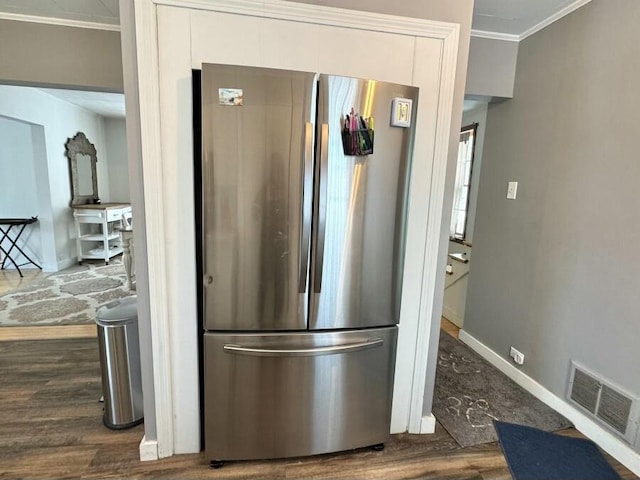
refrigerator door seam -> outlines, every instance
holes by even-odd
[[[310,121],[305,123],[305,141],[304,146],[305,150],[304,157],[304,168],[302,214],[302,229],[299,268],[299,293],[306,293],[307,285],[307,275],[309,256],[309,248],[311,232],[312,214],[311,210],[312,206],[313,172],[312,170],[313,166],[312,160],[313,152],[313,125]]]
[[[318,222],[314,274],[314,292],[317,293],[321,292],[322,280],[325,236],[327,207],[327,182],[328,160],[328,137],[329,127],[327,123],[322,123],[321,129],[320,165]]]

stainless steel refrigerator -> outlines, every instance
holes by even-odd
[[[403,262],[405,214],[413,130],[389,125],[395,98],[416,105],[418,88],[373,81],[310,73],[236,66],[203,64],[201,80],[202,161],[201,210],[204,421],[205,450],[209,460],[256,459],[310,455],[385,443],[389,435]],[[416,116],[404,110],[406,124]]]

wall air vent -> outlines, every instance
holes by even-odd
[[[636,440],[636,436],[640,419],[640,401],[599,376],[572,362],[571,367],[567,397],[571,402],[580,406],[582,410],[588,412],[589,416],[609,428],[612,432],[632,445],[640,443],[640,438]]]
[[[604,384],[600,396],[600,400],[596,416],[620,433],[625,435],[630,416],[633,401],[629,398]]]
[[[570,391],[570,398],[593,414],[595,414],[601,386],[600,382],[582,371],[578,369],[575,369],[573,378],[572,387]]]

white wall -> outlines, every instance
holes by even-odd
[[[56,271],[72,264],[76,259],[74,239],[75,235],[72,212],[69,206],[71,198],[69,168],[64,146],[68,138],[72,137],[79,131],[84,132],[89,140],[95,145],[98,153],[98,182],[100,199],[110,200],[109,185],[109,174],[106,161],[102,154],[106,152],[102,117],[33,88],[0,85],[0,115],[44,127],[45,136],[44,149],[47,164],[36,166],[36,178],[46,171],[48,175],[43,181],[49,190],[50,211],[40,209],[39,222],[41,234],[54,244],[43,247],[42,267],[46,271]]]
[[[109,173],[109,192],[110,196],[109,201],[130,203],[130,195],[128,175],[128,162],[126,132],[126,123],[124,118],[104,118],[106,156],[101,156],[102,161],[106,161],[107,168]]]
[[[35,169],[34,149],[32,143],[32,125],[5,117],[0,117],[0,218],[27,218],[40,215],[39,211]],[[18,245],[33,261],[40,262],[42,258],[42,252],[39,227],[36,223],[25,228]],[[19,264],[25,263],[26,259],[12,252],[12,258]],[[9,261],[4,267],[14,268]],[[24,268],[35,268],[32,264]]]

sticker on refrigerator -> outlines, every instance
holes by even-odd
[[[391,126],[400,127],[406,128],[411,126],[411,122],[412,100],[398,97],[393,99],[392,105],[391,122]]]
[[[236,106],[243,106],[243,89],[231,88],[219,88],[219,105]]]

